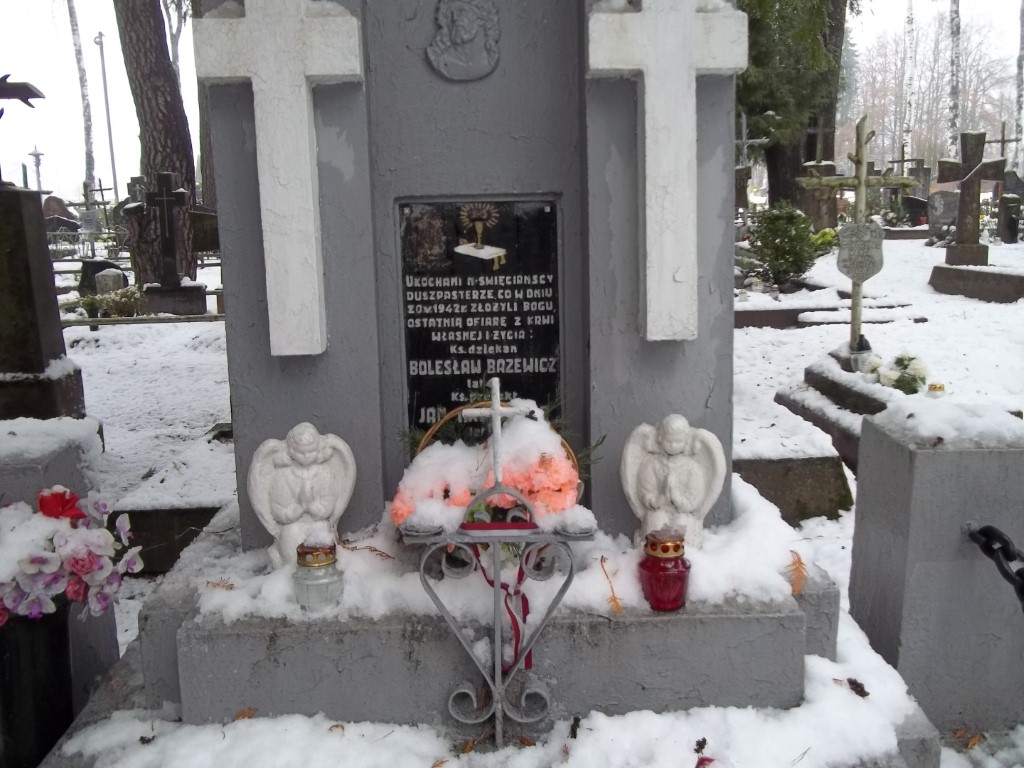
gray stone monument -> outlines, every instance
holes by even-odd
[[[956,225],[960,193],[940,190],[928,195],[928,218],[929,236],[938,238],[944,236],[946,228]]]
[[[0,281],[0,420],[24,417],[44,419],[62,416],[83,417],[85,412],[81,373],[66,357],[39,194],[0,182]]]
[[[946,248],[946,263],[950,265],[969,265],[982,266],[987,265],[988,246],[979,243],[979,226],[981,181],[986,180],[1004,181],[1005,160],[1001,158],[985,161],[983,157],[985,138],[985,132],[963,132],[960,137],[961,149],[961,161],[939,160],[938,183],[960,181],[960,194],[956,242]]]
[[[1011,415],[987,409],[985,413],[932,401],[909,402],[863,421],[858,468],[857,524],[854,536],[850,590],[851,613],[878,652],[900,672],[932,723],[944,733],[966,724],[980,731],[1013,728],[1024,709],[1024,636],[1020,604],[1013,590],[965,533],[965,523],[997,526],[1020,545],[1024,540],[1020,508],[1024,493],[1024,424]],[[959,439],[947,425],[967,430],[984,421],[996,422],[1004,440]],[[945,406],[939,418],[930,416],[929,405]]]

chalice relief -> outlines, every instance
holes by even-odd
[[[641,522],[640,540],[653,531],[668,527],[682,530],[689,546],[700,546],[703,539],[703,521],[721,491],[726,473],[726,463],[721,443],[714,434],[706,430],[692,428],[684,416],[673,414],[664,418],[657,426],[643,424],[634,429],[624,447],[620,469],[621,479],[628,502]]]
[[[463,242],[453,250],[457,253],[491,262],[493,271],[497,271],[506,264],[507,251],[503,248],[484,244],[483,237],[485,230],[493,227],[498,223],[499,215],[496,206],[490,203],[471,203],[461,206],[459,214],[459,221],[462,228],[475,236],[475,242]]]
[[[321,435],[312,424],[304,422],[291,429],[284,440],[270,439],[263,442],[254,454],[247,481],[249,498],[259,519],[276,540],[268,550],[275,567],[295,561],[297,547],[302,544],[323,545],[335,542],[337,524],[351,497],[356,477],[356,465],[351,449],[345,441],[332,434]]]
[[[458,81],[469,81],[483,78],[492,72],[497,64],[499,56],[498,42],[500,35],[498,13],[493,0],[440,0],[435,16],[438,29],[432,41],[426,50],[428,60],[437,72],[448,79]]]

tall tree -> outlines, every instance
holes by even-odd
[[[904,73],[903,86],[905,106],[904,128],[907,144],[906,152],[908,157],[913,157],[914,106],[915,102],[914,86],[917,79],[916,70],[916,37],[914,27],[913,0],[907,0],[907,13],[905,22]]]
[[[961,31],[959,7],[959,0],[950,0],[950,14],[949,18],[950,38],[950,78],[949,101],[949,157],[954,158],[959,156],[960,108]]]
[[[171,172],[176,175],[177,183],[187,191],[194,204],[195,174],[191,139],[179,85],[169,55],[160,0],[113,0],[125,65],[140,127],[141,172],[154,184],[157,172]],[[155,212],[146,212],[132,256],[139,283],[156,282],[159,277],[160,253]],[[187,210],[179,209],[177,216],[178,250],[181,272],[195,280],[196,258],[192,248],[192,226]]]
[[[213,168],[212,134],[209,115],[209,87],[203,82],[198,83],[199,139],[200,154],[199,161],[199,176],[201,180],[201,197],[203,205],[215,209],[217,205],[216,190]],[[191,0],[191,15],[193,19],[202,17],[203,13],[201,0]]]
[[[67,0],[67,4],[73,44],[79,79],[83,116],[85,152],[85,163],[84,192],[86,201],[92,201],[92,191],[95,187],[95,164],[93,150],[93,133],[91,107],[88,90],[88,86],[77,16],[74,0]]]
[[[189,19],[192,8],[192,0],[161,0],[161,7],[164,14],[169,43],[169,48],[171,63],[180,86],[179,47],[180,38],[185,24]]]
[[[838,88],[838,58],[830,59],[825,43],[826,27],[832,3],[842,3],[845,10],[846,0],[740,0],[739,7],[748,14],[749,62],[747,70],[739,76],[737,83],[737,108],[748,115],[751,136],[771,139],[764,151],[769,181],[769,201],[771,205],[783,200],[795,201],[799,192],[794,179],[802,173],[804,135],[809,118],[821,107],[833,78]]]
[[[1024,124],[1022,124],[1022,113],[1024,113],[1024,0],[1022,0],[1020,14],[1020,31],[1019,48],[1016,65],[1015,115],[1014,120],[1015,130],[1014,137],[1020,139],[1024,136]],[[1014,146],[1013,167],[1019,174],[1024,174],[1024,164],[1022,160],[1021,141],[1017,141]]]

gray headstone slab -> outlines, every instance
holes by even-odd
[[[956,224],[959,201],[959,193],[951,191],[937,191],[928,196],[928,213],[929,235],[934,236],[940,235],[943,227]]]
[[[848,224],[839,231],[839,252],[837,262],[837,267],[841,273],[855,282],[864,282],[877,274],[883,266],[882,244],[884,239],[884,229],[874,221],[860,224]]]

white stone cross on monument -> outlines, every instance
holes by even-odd
[[[254,100],[257,158],[270,333],[271,354],[278,356],[320,354],[327,346],[323,272],[319,219],[319,201],[311,85],[363,80],[363,65],[358,20],[340,5],[312,0],[245,0],[245,15],[239,18],[236,3],[228,3],[216,12],[194,20],[194,41],[197,77],[208,84],[251,80]]]
[[[496,376],[489,380],[491,392],[491,407],[469,408],[465,409],[462,414],[464,418],[472,419],[491,418],[492,432],[490,440],[492,452],[492,461],[494,469],[494,486],[502,486],[501,419],[505,417],[516,415],[526,415],[532,412],[529,408],[502,405],[500,397],[500,381]]]
[[[683,340],[696,338],[698,329],[697,176],[696,76],[703,74],[733,74],[746,68],[747,59],[746,15],[727,7],[714,11],[698,11],[697,0],[643,0],[642,11],[613,11],[595,7],[589,20],[589,68],[591,75],[606,76],[640,72],[643,78],[643,113],[644,165],[641,177],[644,186],[643,267],[641,271],[641,327],[647,340]]]

